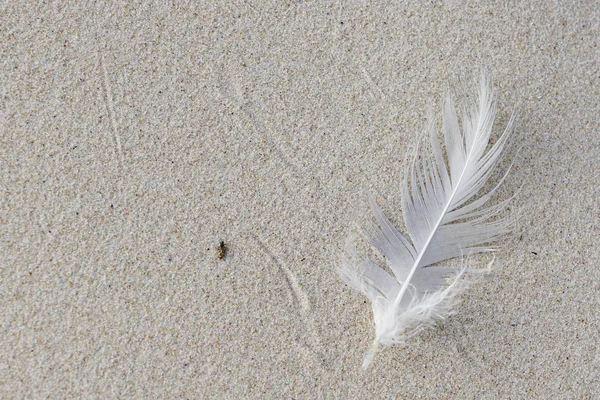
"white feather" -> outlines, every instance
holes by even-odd
[[[375,202],[370,201],[374,219],[363,229],[367,241],[381,252],[388,260],[392,275],[371,260],[358,258],[354,249],[354,237],[349,238],[346,254],[339,270],[344,281],[367,296],[372,303],[376,335],[372,348],[364,359],[363,368],[369,367],[379,343],[386,345],[401,344],[435,321],[451,314],[458,295],[467,285],[464,275],[478,271],[464,268],[431,266],[451,258],[493,250],[492,244],[509,232],[508,220],[495,218],[505,207],[510,199],[491,205],[487,204],[506,174],[496,187],[481,195],[477,196],[500,160],[510,135],[513,122],[512,117],[501,136],[489,147],[496,110],[491,80],[487,74],[482,73],[477,99],[467,106],[463,115],[461,131],[452,98],[447,95],[443,117],[443,134],[447,158],[446,162],[431,117],[425,134],[418,142],[414,154],[405,174],[402,197],[402,212],[409,239],[402,235],[386,217]],[[454,276],[449,286],[446,281],[450,275]]]

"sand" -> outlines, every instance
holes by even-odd
[[[0,393],[2,398],[152,398],[233,399],[596,398],[600,390],[600,54],[600,8],[596,2],[478,2],[438,1],[391,4],[387,1],[202,2],[198,5],[174,0],[155,4],[122,2],[111,6],[6,2],[0,12],[0,190]],[[502,199],[522,188],[510,211],[515,215],[515,232],[496,255],[493,273],[464,294],[456,315],[406,345],[381,349],[367,373],[359,368],[374,336],[370,304],[340,281],[335,272],[339,249],[372,195],[392,221],[401,225],[400,180],[405,153],[423,127],[429,106],[438,112],[445,92],[470,80],[483,67],[492,72],[498,97],[498,129],[518,110],[513,173],[499,194]]]

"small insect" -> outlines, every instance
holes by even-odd
[[[217,257],[218,259],[222,259],[225,257],[227,250],[224,241],[221,241],[218,247],[217,248]]]

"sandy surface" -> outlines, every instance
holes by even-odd
[[[200,7],[177,1],[165,1],[156,6],[125,4],[104,7],[3,3],[0,12],[0,296],[0,398],[216,398],[220,399],[415,398],[594,398],[600,391],[600,49],[600,8],[596,2],[479,2],[437,1],[391,6],[388,1],[306,2],[205,1]],[[481,66],[491,69],[499,99],[499,128],[518,104],[517,147],[521,149],[501,198],[523,185],[512,211],[518,216],[515,234],[496,256],[495,272],[465,294],[458,313],[439,327],[416,338],[409,347],[383,348],[366,374],[359,367],[373,337],[370,304],[338,280],[334,268],[340,246],[371,194],[394,222],[400,223],[400,174],[405,151],[423,125],[429,104],[439,109],[441,96],[453,85],[474,75]],[[216,255],[221,240],[228,250],[222,260]]]

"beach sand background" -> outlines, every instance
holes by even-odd
[[[599,50],[600,8],[595,1],[369,2],[361,1],[199,2],[164,1],[159,3],[123,2],[108,6],[61,3],[7,2],[0,6],[0,256],[0,393],[2,398],[213,398],[217,399],[492,398],[596,398],[600,392],[600,54]],[[493,272],[463,295],[457,314],[404,347],[382,348],[366,373],[359,366],[374,337],[370,304],[338,279],[334,266],[345,239],[372,196],[394,223],[401,224],[400,185],[404,155],[424,126],[430,105],[438,114],[446,91],[467,85],[483,66],[491,71],[498,96],[497,135],[517,108],[515,150],[504,165],[514,161],[513,171],[498,196],[504,199],[522,187],[512,207],[516,230],[496,255]],[[219,260],[216,248],[224,241],[226,254]]]

